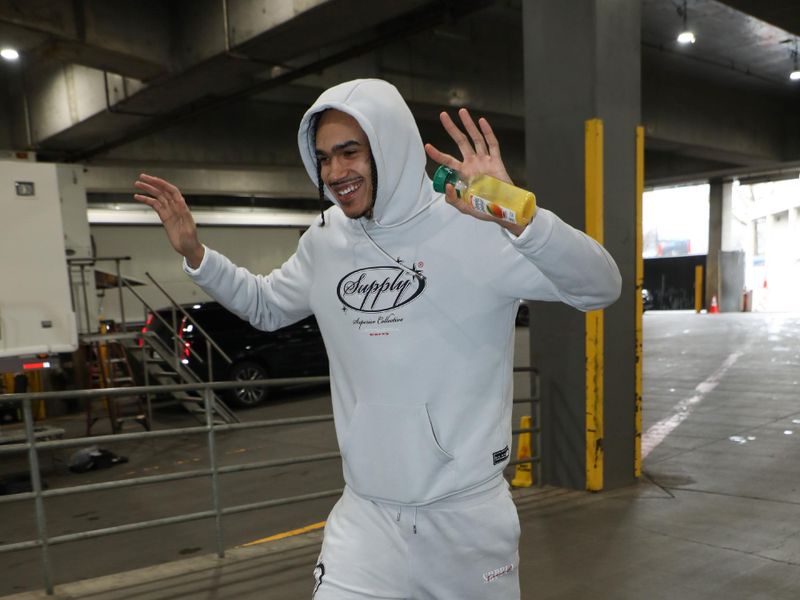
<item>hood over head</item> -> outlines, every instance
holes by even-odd
[[[317,163],[315,151],[315,133],[311,127],[314,115],[329,109],[339,110],[350,115],[359,123],[369,141],[377,172],[377,194],[373,211],[373,219],[378,225],[389,226],[403,222],[430,203],[434,194],[430,180],[425,172],[426,157],[422,140],[412,113],[397,89],[386,81],[375,79],[360,79],[339,84],[323,92],[302,118],[298,134],[298,144],[303,163],[313,183],[317,185]],[[325,196],[335,204],[335,195],[325,186]]]

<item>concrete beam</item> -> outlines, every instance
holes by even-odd
[[[201,169],[179,168],[156,164],[133,166],[96,166],[88,165],[83,168],[83,182],[87,192],[131,193],[131,199],[134,192],[133,183],[141,172],[147,172],[169,180],[181,189],[184,194],[260,196],[284,198],[313,198],[317,196],[317,190],[310,181],[303,167],[299,167],[247,169]]]
[[[724,4],[776,26],[796,35],[800,36],[800,12],[798,12],[796,0],[771,0],[767,3],[763,0],[719,0]]]
[[[67,129],[85,122],[96,114],[114,110],[114,106],[143,87],[141,83],[112,73],[76,64],[67,64],[59,62],[49,62],[28,76],[27,87],[32,139],[35,146],[46,140],[53,138]]]
[[[30,0],[23,2],[0,0],[0,24],[15,25],[45,40],[36,50],[37,54],[50,60],[69,62],[104,70],[139,79],[151,79],[164,72],[169,65],[171,40],[169,7],[167,3],[150,0],[116,0],[112,2],[101,0],[83,0],[72,2],[54,2],[46,0]]]
[[[63,10],[37,26],[56,33],[60,46],[69,47],[73,40],[91,42],[107,50],[153,58],[176,72],[164,71],[147,86],[141,80],[121,77],[109,85],[105,69],[61,65],[64,58],[80,58],[76,52],[70,57],[57,54],[30,74],[27,89],[29,104],[38,108],[32,112],[34,146],[46,157],[48,150],[81,149],[102,151],[111,139],[121,140],[170,124],[196,106],[216,105],[221,99],[251,88],[255,83],[286,73],[285,61],[302,56],[317,58],[325,53],[325,45],[360,44],[366,38],[381,41],[379,28],[424,5],[439,6],[429,0],[405,0],[381,4],[366,0],[244,0],[184,2],[172,13],[160,2],[144,2],[142,16],[129,14],[139,2],[118,2],[119,16],[111,15],[107,3],[89,0],[76,4],[85,8],[84,12]],[[19,24],[36,23],[34,12],[15,11],[16,3],[8,2],[0,16]],[[145,44],[156,48],[141,49],[134,40],[140,34]],[[155,31],[151,40],[144,31],[152,25]],[[176,18],[182,14],[190,15],[186,22]],[[172,32],[170,22],[177,22]],[[318,32],[313,38],[308,31]]]
[[[642,92],[643,118],[648,140],[681,148],[682,154],[701,159],[723,161],[741,165],[788,160],[794,157],[786,156],[789,139],[800,139],[800,129],[786,126],[794,111],[785,101],[721,87],[666,71],[655,71],[646,67],[643,71]]]

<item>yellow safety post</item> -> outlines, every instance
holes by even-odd
[[[3,393],[8,394],[15,393],[15,373],[10,372],[2,373]],[[17,420],[22,420],[22,415],[21,404],[16,409],[16,416]]]
[[[603,415],[603,375],[604,369],[603,336],[604,310],[588,311],[585,316],[585,359],[586,363],[585,384],[586,417],[585,428],[586,463],[586,489],[590,491],[598,491],[603,489],[603,466],[604,462],[603,443],[604,430]],[[600,118],[585,121],[585,228],[587,234],[602,244],[603,239],[603,122]]]
[[[702,309],[702,304],[703,282],[704,282],[703,275],[703,265],[695,265],[695,309],[696,313],[700,313]]]
[[[2,378],[3,376],[4,393],[9,394],[14,392],[14,373],[3,373]]]
[[[42,391],[42,384],[40,371],[35,371],[28,374],[28,379],[29,383],[28,392],[32,392],[34,393]],[[38,400],[34,410],[34,419],[40,421],[47,418],[45,400]]]
[[[634,301],[635,309],[635,396],[634,400],[635,422],[635,439],[634,474],[637,479],[641,477],[641,459],[642,413],[642,378],[643,344],[643,308],[642,304],[643,272],[643,256],[642,207],[644,184],[644,126],[636,126],[636,181],[635,185],[636,237],[635,247],[636,259],[636,289]]]
[[[515,475],[510,484],[515,487],[530,487],[533,485],[532,468],[532,462],[526,462],[515,465]],[[531,445],[531,432],[524,432],[519,434],[517,453],[517,460],[529,460],[532,458]],[[530,429],[532,422],[531,416],[522,416],[520,420],[520,429]]]

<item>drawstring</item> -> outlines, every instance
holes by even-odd
[[[415,536],[417,533],[417,527],[416,523],[417,519],[417,506],[413,507],[412,531]],[[396,520],[399,524],[401,517],[402,511],[398,511],[396,515]]]
[[[415,277],[421,282],[426,280],[426,277],[421,273],[407,267],[398,262],[376,242],[368,232],[364,224],[364,220],[359,218],[359,222],[364,233],[376,249],[378,249],[381,253],[407,273]],[[404,220],[388,225],[384,225],[374,218],[371,220],[375,225],[382,229],[391,229],[402,225],[410,221],[415,218],[423,212],[429,209],[440,198],[436,194],[429,202],[425,204],[419,209]]]
[[[406,272],[421,281],[425,281],[426,277],[422,273],[407,267],[401,263],[398,262],[378,244],[375,241],[370,235],[366,229],[362,220],[358,220],[364,233],[375,248],[379,251],[393,263]]]

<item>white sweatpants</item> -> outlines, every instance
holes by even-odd
[[[520,596],[518,572],[518,545],[520,529],[517,513],[506,481],[500,477],[497,485],[485,491],[420,507],[379,503],[360,497],[347,487],[334,507],[325,526],[322,550],[315,571],[314,600],[495,600],[518,600]]]

